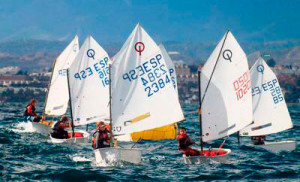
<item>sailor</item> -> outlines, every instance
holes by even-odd
[[[62,116],[60,120],[60,121],[57,122],[53,125],[51,135],[53,138],[64,139],[70,138],[68,136],[68,132],[64,130],[64,128],[68,128],[71,127],[70,124],[67,124],[68,118],[66,116]]]
[[[101,148],[110,147],[110,133],[108,129],[106,127],[104,122],[102,121],[98,123],[97,129],[95,133],[93,135],[93,148],[96,149]]]
[[[26,106],[26,110],[24,112],[25,121],[31,120],[31,121],[35,122],[39,122],[41,119],[42,118],[38,116],[36,112],[36,99],[33,99],[29,102],[31,103]]]
[[[263,145],[264,144],[265,136],[263,135],[261,136],[252,136],[251,139],[254,145]]]
[[[179,148],[183,153],[184,154],[187,156],[195,156],[200,155],[200,151],[193,149],[188,146],[190,146],[196,143],[190,139],[186,133],[186,129],[185,127],[181,127],[180,129],[180,133],[177,137]]]

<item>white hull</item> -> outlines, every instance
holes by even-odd
[[[48,136],[50,133],[52,129],[50,128],[53,126],[49,125],[43,124],[35,122],[28,121],[30,124],[31,122],[32,127],[36,132],[41,134],[45,136]]]
[[[66,139],[62,139],[54,138],[50,135],[50,138],[51,142],[56,144],[63,143],[87,143],[89,142],[90,134],[87,132],[83,130],[75,130],[75,132],[80,133],[84,134],[83,135],[83,137],[75,137]],[[71,133],[71,131],[68,132]]]
[[[100,148],[102,149],[98,149],[94,150],[96,162],[99,163],[104,162],[109,163],[116,162],[120,162],[120,161],[132,163],[137,164],[141,163],[141,157],[142,155],[141,150],[134,148],[133,149],[129,148]]]
[[[184,163],[187,164],[200,164],[212,162],[216,162],[223,163],[227,161],[228,156],[231,152],[231,150],[229,149],[221,149],[221,150],[226,152],[227,153],[223,155],[213,156],[192,156],[186,157],[188,156],[183,155]],[[212,148],[211,150],[219,150],[216,148]],[[208,150],[210,149],[205,148],[204,150]],[[200,150],[199,148],[198,150]]]
[[[129,142],[133,141],[131,135],[132,134],[124,134],[126,135],[122,135],[116,136],[116,139],[119,141],[125,142]]]
[[[262,148],[264,149],[272,152],[277,153],[284,151],[288,152],[292,151],[296,149],[296,141],[289,140],[289,141],[272,142],[269,142],[265,141],[265,144],[261,145],[253,145],[253,146]]]

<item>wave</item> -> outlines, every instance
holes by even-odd
[[[36,131],[32,125],[31,122],[18,122],[20,123],[13,124],[11,130],[12,131],[16,133],[29,133],[36,132]]]

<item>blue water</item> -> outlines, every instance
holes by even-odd
[[[300,153],[299,146],[294,152],[286,153],[274,154],[264,150],[251,147],[249,138],[242,138],[239,146],[235,135],[228,138],[224,147],[232,149],[232,153],[226,163],[219,163],[213,162],[208,164],[186,165],[183,163],[182,156],[178,150],[176,141],[146,142],[141,142],[137,146],[148,151],[158,147],[158,149],[143,155],[142,164],[135,165],[124,163],[105,165],[99,165],[95,163],[92,149],[89,144],[85,146],[63,145],[57,145],[50,143],[48,138],[38,134],[24,131],[20,127],[25,103],[6,103],[0,105],[0,169],[2,181],[22,180],[27,181],[35,180],[39,181],[43,180],[48,181],[119,181],[123,180],[138,181],[168,181],[173,180],[177,181],[220,180],[248,180],[253,181],[260,180],[300,180]],[[296,106],[290,106],[289,110],[294,123],[294,128],[287,131],[272,135],[267,139],[285,140],[290,138],[299,142],[300,138],[300,105]],[[195,113],[197,106],[187,105],[184,109],[186,121],[180,125],[187,127],[190,136],[197,141],[199,134],[198,115]],[[223,140],[218,140],[209,144],[213,147],[218,147]],[[42,103],[37,109],[41,109]]]

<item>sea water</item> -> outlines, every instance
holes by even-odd
[[[229,148],[233,151],[225,163],[221,163],[213,162],[205,164],[186,165],[183,161],[182,156],[175,140],[170,140],[157,142],[145,141],[140,142],[135,146],[144,150],[141,165],[135,165],[127,163],[103,163],[99,164],[95,163],[94,154],[90,143],[85,145],[74,145],[52,144],[47,137],[38,134],[24,122],[22,116],[26,103],[2,103],[0,107],[0,181],[22,180],[51,181],[113,181],[117,180],[144,181],[168,181],[173,180],[177,181],[184,180],[190,181],[207,180],[276,180],[300,180],[300,151],[298,146],[294,152],[284,152],[277,154],[272,153],[259,148],[252,148],[249,138],[241,138],[240,146],[237,142],[237,137],[233,135],[227,139],[224,148]],[[294,124],[294,128],[280,133],[268,136],[268,140],[283,140],[292,139],[299,142],[300,138],[300,105],[290,105],[289,110]],[[199,141],[199,125],[196,105],[183,105],[186,121],[180,124],[188,129],[188,133],[194,141]],[[211,143],[206,146],[218,147],[224,141],[221,139]],[[91,134],[95,126],[93,125],[89,127]],[[42,103],[40,103],[37,109],[42,110]]]

